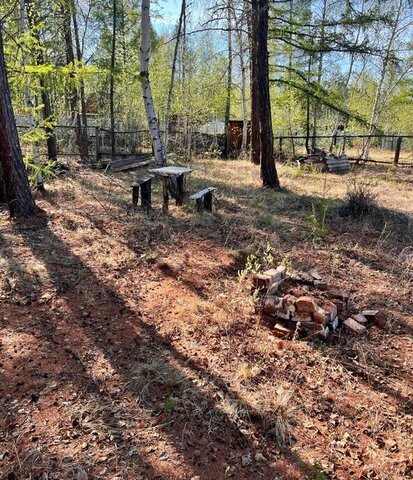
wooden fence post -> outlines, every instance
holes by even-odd
[[[343,156],[345,154],[346,144],[346,135],[343,135],[342,151]]]
[[[100,150],[100,129],[99,127],[95,127],[95,155],[96,163],[98,163],[101,157]]]
[[[283,149],[283,138],[281,135],[279,138],[279,153],[281,156]]]
[[[395,152],[394,161],[394,165],[398,165],[401,149],[403,137],[399,136],[397,139],[396,147]]]

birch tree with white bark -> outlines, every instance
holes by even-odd
[[[149,128],[152,140],[156,164],[161,167],[166,165],[166,154],[159,127],[158,120],[156,116],[149,77],[150,43],[150,0],[142,0],[141,29],[140,75],[145,109]]]

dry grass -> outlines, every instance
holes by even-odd
[[[47,196],[37,201],[47,214],[48,227],[20,229],[1,218],[1,308],[5,310],[1,341],[4,384],[22,403],[21,413],[14,407],[13,422],[4,426],[8,436],[0,438],[0,451],[9,450],[6,473],[15,470],[23,478],[39,478],[47,471],[50,478],[72,479],[85,470],[90,478],[222,478],[229,473],[238,479],[260,478],[302,480],[319,460],[337,479],[363,478],[359,470],[361,458],[394,480],[401,479],[410,466],[403,463],[412,446],[408,418],[411,383],[407,374],[411,353],[412,238],[413,172],[367,166],[356,173],[362,181],[373,181],[377,210],[360,220],[339,217],[352,174],[330,175],[279,164],[283,192],[263,191],[257,167],[244,160],[195,159],[188,185],[191,192],[208,185],[217,187],[213,214],[197,215],[189,199],[181,209],[171,205],[169,215],[162,214],[160,184],[155,184],[153,195],[154,212],[149,216],[131,207],[130,184],[136,173],[107,174],[73,169],[70,177],[49,183]],[[283,262],[292,269],[316,268],[329,282],[349,291],[359,307],[383,308],[389,326],[382,330],[373,326],[364,339],[337,338],[333,343],[279,341],[256,315],[248,282],[240,282],[238,274],[253,253],[264,268]],[[324,198],[329,201],[326,241],[321,245],[308,241],[308,219],[314,202]],[[41,398],[39,411],[15,385],[16,371]],[[43,456],[24,457],[33,450],[28,413],[41,441]],[[396,437],[399,453],[386,447]],[[16,453],[5,443],[17,437]],[[256,463],[255,452],[262,452],[266,461]],[[59,387],[51,391],[43,386],[53,381]],[[30,458],[40,466],[30,472]],[[379,406],[372,419],[371,404]]]
[[[159,393],[161,389],[165,389],[167,395],[171,395],[176,390],[181,387],[184,381],[184,377],[177,372],[171,365],[158,359],[155,359],[148,363],[140,363],[131,370],[131,386],[140,400],[153,400]]]
[[[267,431],[274,439],[278,446],[285,447],[291,443],[293,437],[292,434],[292,429],[295,418],[296,406],[294,405],[293,394],[291,391],[286,390],[282,387],[279,387],[276,391],[271,393],[265,400],[265,407],[266,411],[263,415],[264,427]]]

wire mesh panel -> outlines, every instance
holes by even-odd
[[[72,126],[59,125],[53,126],[53,132],[48,134],[44,129],[36,129],[34,132],[28,125],[18,125],[18,131],[22,147],[23,155],[31,154],[35,151],[37,156],[42,157],[48,157],[47,144],[47,136],[51,134],[55,136],[58,156],[76,156],[80,155],[76,128]],[[150,154],[152,151],[152,141],[148,130],[123,131],[122,132],[114,131],[115,149],[115,155],[120,156],[142,154]],[[97,150],[100,156],[108,155],[112,155],[112,132],[107,129],[98,127],[88,126],[86,130],[87,132],[87,144],[89,156],[96,156]]]

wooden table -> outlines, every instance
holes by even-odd
[[[170,180],[175,177],[176,181],[176,193],[175,195],[176,205],[182,205],[184,196],[184,177],[192,172],[192,169],[187,167],[171,166],[162,167],[149,170],[149,172],[154,174],[162,179],[163,187],[163,211],[166,212],[168,211],[169,201],[169,192],[171,191],[170,184]]]

